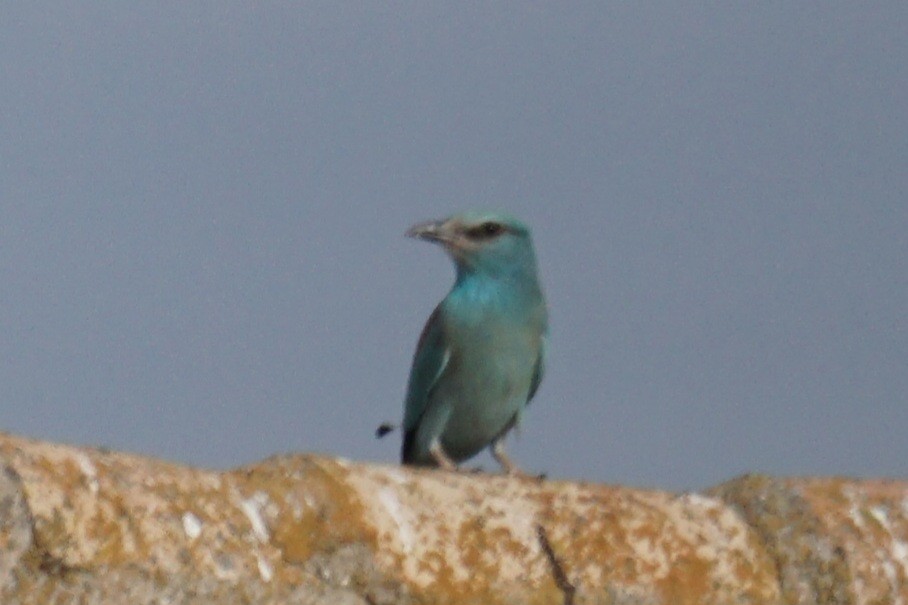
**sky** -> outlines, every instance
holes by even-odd
[[[908,3],[757,3],[191,2],[113,3],[87,1],[6,3],[0,16],[0,430],[40,439],[107,447],[218,469],[248,464],[275,454],[303,451],[395,465],[400,435],[374,439],[378,423],[399,420],[413,350],[424,321],[453,283],[452,264],[437,247],[403,237],[410,224],[475,208],[509,211],[531,225],[551,316],[547,374],[508,450],[524,469],[552,477],[675,490],[702,489],[745,473],[908,477]],[[466,464],[495,468],[487,453]]]

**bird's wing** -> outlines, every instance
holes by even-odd
[[[451,357],[451,349],[446,340],[441,314],[441,305],[438,305],[430,316],[419,338],[410,374],[406,399],[403,426],[405,433],[414,430],[428,405],[430,392],[444,371]]]
[[[539,352],[534,369],[529,392],[527,399],[527,404],[533,398],[537,391],[543,377],[544,372],[547,337],[542,335]]]

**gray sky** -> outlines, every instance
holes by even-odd
[[[450,263],[437,248],[402,237],[409,224],[473,207],[507,209],[532,225],[552,316],[547,376],[511,451],[524,468],[554,476],[675,489],[706,487],[743,472],[906,476],[908,454],[908,3],[683,3],[145,3],[31,2],[3,4],[0,21],[0,428],[38,438],[107,446],[220,469],[288,451],[312,451],[365,460],[396,462],[400,435],[376,442],[371,433],[381,420],[399,420],[412,351],[423,322],[454,279]]]

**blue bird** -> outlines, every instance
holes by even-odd
[[[440,244],[456,264],[456,279],[452,288],[431,314],[419,338],[408,383],[403,423],[402,463],[455,469],[457,463],[472,457],[490,445],[493,456],[509,475],[520,472],[505,454],[503,439],[519,423],[524,410],[538,389],[543,374],[547,325],[547,308],[537,274],[536,258],[529,230],[524,224],[506,215],[486,212],[469,212],[438,221],[417,224],[407,231],[408,236]]]

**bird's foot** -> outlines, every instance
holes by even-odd
[[[496,440],[492,446],[492,455],[502,468],[505,474],[509,476],[520,477],[527,477],[507,455],[504,450],[503,440]]]
[[[439,440],[434,440],[430,445],[429,452],[433,459],[442,470],[451,471],[455,471],[458,469],[457,465],[444,451]]]

